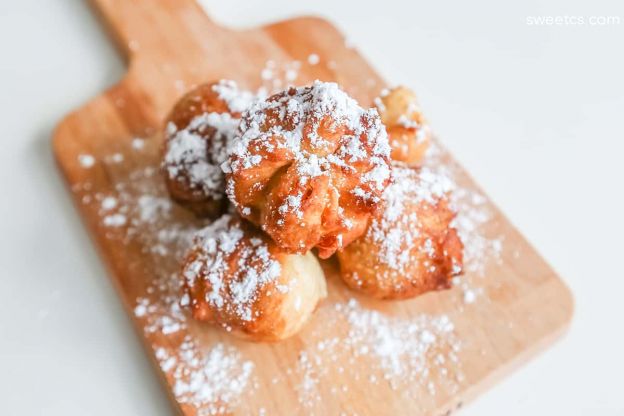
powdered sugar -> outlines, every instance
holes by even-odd
[[[127,178],[120,178],[115,190],[101,195],[94,191],[89,191],[97,210],[102,209],[106,198],[115,198],[118,204],[102,214],[102,218],[115,211],[127,216],[128,225],[119,241],[139,243],[150,260],[146,264],[153,279],[143,296],[138,299],[134,311],[155,351],[159,363],[180,402],[196,408],[200,415],[222,414],[233,410],[254,391],[253,368],[261,363],[254,363],[231,345],[228,338],[223,338],[223,344],[199,342],[209,329],[202,328],[202,336],[188,335],[191,319],[180,304],[184,302],[177,275],[181,253],[188,249],[191,235],[201,226],[193,219],[187,219],[175,204],[166,204],[167,197],[156,168],[148,166],[132,171]],[[315,318],[314,332],[309,334],[295,361],[284,358],[284,365],[291,369],[287,381],[283,381],[280,373],[265,375],[268,380],[274,379],[280,388],[290,388],[294,382],[302,408],[292,412],[321,411],[323,400],[347,394],[353,385],[366,386],[372,390],[388,383],[396,390],[394,394],[417,398],[439,393],[452,394],[462,382],[462,366],[458,356],[461,346],[453,328],[453,321],[445,315],[417,315],[409,318],[374,310],[353,301],[339,304],[328,303],[322,306]],[[239,243],[236,238],[224,239],[220,245],[230,252]],[[152,251],[159,243],[168,251],[167,257]],[[431,185],[432,192],[443,192],[447,187]],[[344,384],[336,384],[333,374],[340,374]],[[414,400],[414,406],[418,406],[421,400]],[[271,408],[268,398],[265,407]],[[483,207],[471,208],[480,211]],[[85,185],[79,189],[91,188]]]
[[[144,139],[136,137],[132,139],[132,148],[137,151],[138,151],[142,150],[145,144],[145,143]]]
[[[92,189],[93,184],[83,183],[74,188],[85,205],[93,208],[104,225],[114,216],[126,219],[123,226],[109,226],[106,235],[121,247],[128,247],[127,267],[149,281],[137,301],[134,312],[155,352],[158,362],[173,387],[177,400],[197,409],[199,415],[220,414],[235,410],[253,389],[253,364],[243,353],[265,346],[236,349],[225,335],[222,343],[209,343],[213,338],[207,326],[193,333],[193,323],[181,304],[190,302],[182,294],[177,276],[181,254],[188,249],[193,233],[203,225],[170,202],[161,182],[150,141],[146,139],[144,150],[153,163],[111,175],[115,185],[110,189]],[[458,356],[462,344],[456,339],[451,310],[438,315],[424,314],[406,318],[397,313],[402,308],[384,307],[383,312],[352,302],[335,304],[327,303],[318,311],[312,333],[306,334],[296,361],[284,354],[283,363],[292,371],[285,386],[295,385],[301,404],[308,409],[331,397],[346,394],[356,385],[373,389],[387,382],[395,389],[395,394],[410,396],[416,408],[427,394],[437,394],[441,391],[452,393],[462,383],[461,364]],[[466,246],[467,278],[458,279],[458,295],[465,304],[476,308],[488,294],[466,279],[484,274],[488,264],[499,256],[502,249],[502,237],[483,231],[493,217],[490,206],[477,190],[454,183],[454,204],[459,213],[456,222]],[[98,163],[113,163],[119,170],[138,153],[130,143],[122,161],[116,164],[110,155],[97,155]],[[311,158],[303,168],[310,179],[322,173],[321,164]],[[444,176],[454,181],[454,172],[430,158],[431,173],[442,170]],[[249,299],[254,280],[241,284],[236,291],[240,299]],[[241,244],[235,237],[218,243],[229,251]],[[430,192],[434,196],[448,188],[432,181]],[[344,374],[344,385],[335,383],[333,374]],[[297,209],[296,197],[288,202],[288,208]],[[279,373],[266,375],[268,380],[279,379]]]
[[[173,180],[187,182],[190,187],[201,191],[204,195],[216,200],[222,199],[224,195],[224,176],[220,166],[226,159],[228,147],[234,138],[239,122],[239,114],[244,111],[259,97],[255,94],[238,88],[235,82],[228,80],[221,80],[210,87],[227,106],[230,112],[208,112],[198,115],[191,120],[187,126],[177,126],[171,122],[167,125],[166,131],[167,139],[166,143],[167,147],[163,163],[169,177]]]
[[[258,92],[258,96],[264,96],[275,93],[285,88],[292,86],[298,78],[301,67],[301,62],[297,60],[284,62],[277,62],[273,60],[268,60],[260,73],[260,77],[262,82],[262,86]]]
[[[101,203],[101,209],[104,211],[108,211],[114,209],[117,205],[117,200],[115,197],[109,196],[103,199]]]
[[[196,255],[193,262],[187,264],[182,273],[192,291],[195,285],[207,285],[206,301],[214,308],[223,309],[227,313],[231,313],[245,321],[250,321],[254,318],[253,305],[263,287],[274,282],[281,275],[281,265],[269,252],[267,244],[260,238],[250,238],[246,236],[238,220],[227,214],[197,233],[195,240],[194,251]],[[230,258],[235,252],[237,256],[237,265],[235,269],[230,267]]]
[[[478,191],[467,188],[459,188],[453,193],[452,200],[453,204],[456,208],[458,214],[453,223],[457,229],[461,238],[464,243],[464,251],[465,267],[466,271],[479,276],[484,276],[486,262],[491,261],[500,262],[500,255],[502,248],[503,239],[501,236],[493,237],[486,236],[482,231],[482,227],[491,220],[492,214],[488,208],[487,201]]]
[[[463,299],[466,304],[470,304],[475,302],[477,295],[476,291],[472,289],[467,288],[463,293]]]
[[[457,214],[451,225],[456,228],[464,246],[463,256],[464,270],[464,275],[453,279],[455,285],[461,292],[461,302],[466,305],[472,305],[482,298],[482,279],[486,277],[486,272],[489,265],[500,263],[504,240],[503,236],[487,230],[493,219],[493,213],[489,200],[473,185],[461,183],[461,171],[458,165],[446,157],[443,150],[438,143],[433,141],[424,161],[425,165],[447,177],[455,183],[454,190],[450,195],[452,205]]]
[[[203,114],[194,118],[185,129],[179,130],[171,122],[168,127],[169,137],[167,144],[167,151],[164,158],[164,165],[170,178],[182,178],[189,181],[191,185],[201,189],[207,195],[215,199],[223,198],[224,176],[219,165],[224,162],[226,157],[226,149],[233,137],[239,120],[226,113],[219,113],[213,112]],[[211,137],[210,141],[205,138],[207,134]]]
[[[381,217],[372,220],[367,231],[367,236],[379,246],[378,260],[389,268],[401,272],[405,269],[408,264],[413,265],[417,260],[411,253],[416,243],[420,241],[419,237],[421,225],[420,221],[413,208],[423,201],[433,205],[438,200],[446,196],[453,188],[452,182],[444,176],[437,175],[428,168],[424,168],[417,171],[396,165],[393,170],[394,181],[385,191],[382,196],[384,207]],[[426,245],[421,248],[426,251]]]
[[[163,183],[157,180],[160,176],[158,169],[150,167],[130,171],[126,179],[118,179],[114,192],[106,194],[99,192],[83,196],[83,203],[88,204],[98,201],[98,213],[101,218],[101,223],[111,231],[106,234],[109,238],[121,238],[125,241],[136,239],[140,240],[144,250],[150,254],[158,257],[173,256],[173,260],[182,255],[191,242],[193,234],[198,227],[190,222],[171,222],[172,211],[182,209],[174,205],[167,194]]]
[[[259,165],[278,148],[286,150],[291,156],[303,183],[316,176],[327,175],[332,167],[354,170],[353,164],[365,160],[372,164],[372,169],[361,178],[364,185],[378,189],[382,189],[389,176],[387,161],[389,154],[389,147],[386,134],[375,110],[364,110],[335,84],[316,81],[309,87],[293,89],[267,100],[257,102],[245,114],[241,122],[239,133],[229,151],[229,160],[221,166],[225,172],[239,172]],[[333,145],[318,134],[322,122],[326,123],[329,117],[333,121],[335,130],[344,129],[338,148],[325,157],[318,154],[327,153],[323,149]],[[278,121],[267,123],[268,114],[277,115]],[[373,194],[362,192],[360,196],[370,195],[374,198]],[[236,203],[235,195],[229,194],[230,198]]]
[[[137,198],[138,212],[138,220],[142,223],[152,223],[165,216],[168,214],[172,207],[172,203],[170,198],[151,195],[142,195]]]
[[[109,158],[110,162],[115,163],[121,163],[124,161],[124,157],[122,153],[117,152],[117,153],[112,154]]]
[[[364,309],[353,298],[346,305],[336,304],[336,311],[345,315],[350,326],[349,336],[345,343],[352,347],[356,355],[370,355],[376,358],[383,374],[384,379],[397,383],[403,383],[407,381],[421,381],[428,376],[428,353],[441,343],[448,343],[451,350],[446,352],[452,361],[457,361],[456,353],[460,348],[460,343],[454,338],[454,326],[449,317],[445,315],[436,316],[422,315],[406,320],[390,318],[376,311]]]
[[[88,154],[80,154],[78,157],[78,161],[80,165],[84,168],[91,168],[95,163],[95,159],[92,155]]]
[[[234,81],[228,80],[221,80],[212,87],[213,91],[217,92],[220,99],[226,102],[231,112],[236,113],[241,113],[247,110],[251,106],[253,102],[262,97],[262,95],[255,94],[249,91],[240,89]]]
[[[298,375],[300,380],[296,387],[301,406],[312,409],[322,404],[321,384],[334,386],[328,391],[332,395],[342,395],[348,391],[348,385],[335,385],[336,373],[341,380],[348,380],[349,384],[361,386],[366,384],[373,388],[381,383],[389,383],[396,393],[415,398],[425,392],[433,396],[442,389],[446,395],[455,392],[464,378],[458,356],[462,344],[457,338],[452,320],[447,315],[431,315],[423,314],[406,319],[395,316],[389,316],[377,311],[364,308],[356,300],[352,299],[345,303],[336,303],[318,312],[324,323],[314,335],[315,341],[299,354],[296,365],[288,371]]]
[[[310,65],[316,65],[320,62],[320,58],[318,54],[313,53],[308,56],[307,60]]]
[[[103,219],[103,224],[107,227],[120,227],[126,224],[127,220],[126,216],[122,214],[116,213],[118,214],[113,214],[105,216]]]
[[[202,351],[188,335],[180,345],[173,355],[164,346],[156,349],[155,354],[161,368],[173,381],[173,392],[179,403],[192,405],[197,411],[196,416],[205,416],[229,413],[229,407],[237,402],[240,396],[248,387],[254,366],[252,362],[243,360],[238,351],[232,347],[228,347],[218,342],[206,351]]]
[[[253,364],[244,358],[236,348],[218,343],[200,346],[188,333],[191,319],[181,304],[184,300],[181,284],[178,274],[181,257],[188,250],[194,233],[204,225],[172,202],[168,196],[157,165],[160,150],[156,141],[142,141],[141,153],[130,139],[126,148],[118,149],[109,155],[99,155],[97,159],[106,164],[112,181],[112,187],[96,189],[89,181],[72,186],[86,209],[92,209],[105,229],[106,243],[120,248],[118,255],[126,255],[124,262],[130,279],[139,276],[132,284],[139,294],[133,312],[143,329],[144,335],[154,349],[156,358],[172,387],[176,400],[196,410],[199,416],[226,414],[239,403],[241,396],[253,390],[252,380]],[[124,158],[112,158],[116,154],[123,154]],[[149,158],[147,165],[143,158]]]
[[[386,97],[389,93],[389,89],[385,88],[381,90],[380,95],[380,96],[374,98],[373,102],[380,113],[382,113],[386,111],[386,107],[382,99],[382,98]]]
[[[135,317],[144,319],[144,331],[148,334],[162,334],[167,335],[174,334],[182,330],[187,328],[186,317],[179,304],[178,299],[171,294],[177,291],[176,287],[171,286],[167,280],[163,279],[160,285],[154,287],[150,289],[163,297],[157,301],[153,301],[148,297],[142,297],[138,299],[134,311]]]

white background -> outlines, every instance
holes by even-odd
[[[335,22],[388,80],[414,87],[436,132],[494,200],[571,286],[576,298],[576,314],[567,337],[470,405],[464,415],[624,415],[624,294],[624,221],[624,2],[527,0],[508,5],[496,0],[437,2],[385,0],[377,2],[320,0],[304,5],[292,0],[252,2],[211,0],[203,2],[217,21],[242,28],[300,14],[319,14]],[[0,0],[0,367],[0,415],[166,415],[172,412],[72,205],[51,157],[50,130],[62,116],[122,77],[124,67],[89,8],[81,0]],[[527,26],[527,16],[620,16],[622,23],[610,26]]]

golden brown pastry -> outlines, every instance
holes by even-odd
[[[236,131],[242,113],[250,104],[253,98],[250,93],[239,90],[233,81],[223,81],[201,85],[190,91],[177,102],[167,119],[165,135],[165,146],[163,160],[163,169],[165,173],[166,184],[172,199],[201,216],[215,217],[222,213],[226,205],[224,175],[220,167],[226,157],[226,149]]]
[[[419,108],[415,94],[408,88],[400,86],[389,90],[384,90],[379,98],[375,99],[375,104],[380,114],[382,121],[386,127],[391,148],[391,158],[397,161],[404,162],[412,166],[419,164],[422,160],[430,144],[431,138],[431,131]]]
[[[405,166],[395,166],[393,172],[394,182],[384,192],[379,212],[372,218],[364,236],[337,253],[342,278],[349,287],[377,298],[390,299],[403,299],[413,297],[428,291],[449,288],[452,277],[462,272],[463,245],[451,223],[455,215],[449,206],[447,195],[451,188],[450,181],[425,169],[412,169]]]
[[[311,86],[289,89],[257,102],[244,114],[227,162],[222,166],[226,172],[228,196],[243,217],[262,227],[274,240],[276,244],[291,253],[304,253],[314,247],[318,248],[319,257],[326,258],[361,235],[390,179],[389,149],[386,132],[376,111],[363,109],[334,83],[315,81]]]
[[[261,231],[237,217],[227,214],[198,233],[193,246],[184,260],[182,272],[186,293],[181,302],[183,306],[190,306],[194,318],[221,326],[237,335],[256,341],[275,341],[289,337],[301,329],[316,308],[318,302],[326,296],[326,284],[323,272],[316,258],[310,253],[303,255],[289,254],[280,249]]]

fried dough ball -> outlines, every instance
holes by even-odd
[[[316,81],[311,86],[288,89],[256,103],[244,114],[227,162],[223,166],[226,176],[227,195],[243,217],[258,225],[273,238],[277,245],[291,253],[304,253],[314,247],[318,248],[319,257],[326,258],[364,233],[367,222],[390,179],[389,149],[386,132],[375,109],[364,110],[336,84]]]
[[[405,166],[395,166],[393,171],[394,181],[384,192],[380,209],[373,218],[364,236],[337,253],[342,278],[349,287],[376,298],[387,299],[407,299],[429,291],[449,288],[452,277],[462,272],[463,262],[463,245],[456,230],[451,224],[455,214],[449,206],[447,195],[451,188],[450,181],[425,169],[412,169]]]
[[[215,222],[199,232],[184,262],[182,272],[186,294],[181,302],[183,306],[190,306],[195,319],[219,325],[239,336],[256,341],[274,341],[284,339],[298,332],[311,316],[319,301],[326,296],[326,284],[323,272],[316,258],[310,253],[303,255],[288,254],[281,250],[261,231],[236,216],[226,214]]]
[[[391,148],[391,158],[396,161],[404,162],[412,166],[417,165],[421,162],[430,144],[431,138],[431,131],[419,108],[415,94],[408,88],[400,86],[389,90],[384,90],[381,96],[375,100],[375,104],[379,111],[382,121],[386,127]]]
[[[226,157],[226,148],[234,135],[240,119],[241,112],[249,106],[253,97],[250,93],[239,90],[234,82],[222,80],[218,82],[201,85],[190,91],[177,102],[167,119],[165,135],[165,146],[162,165],[165,175],[166,184],[172,199],[191,210],[198,216],[216,217],[222,213],[227,203],[225,192],[224,175],[220,167]]]

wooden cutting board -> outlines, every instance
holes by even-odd
[[[320,414],[324,415],[449,414],[563,333],[571,318],[573,308],[571,294],[554,272],[437,143],[427,163],[453,177],[458,185],[459,224],[467,243],[468,273],[450,290],[402,302],[379,302],[360,298],[341,284],[333,261],[323,263],[328,279],[329,296],[303,331],[292,339],[276,344],[255,344],[234,339],[229,334],[192,321],[178,306],[179,290],[175,274],[189,235],[202,224],[167,199],[158,170],[160,142],[157,134],[167,112],[182,93],[195,84],[223,78],[233,79],[246,87],[276,89],[290,83],[301,85],[316,79],[336,81],[364,105],[370,105],[385,84],[370,66],[330,23],[318,18],[297,18],[251,30],[233,31],[214,24],[193,0],[94,0],[94,4],[129,63],[128,73],[118,84],[67,116],[54,133],[54,152],[81,215],[171,397],[183,414]]]

